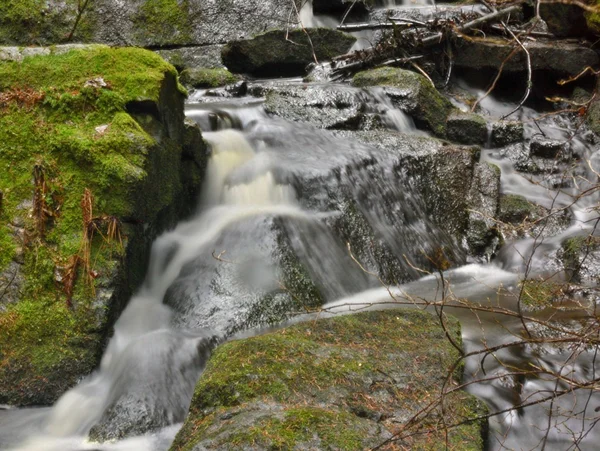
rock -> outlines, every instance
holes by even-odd
[[[274,30],[256,36],[250,39],[231,42],[224,47],[222,53],[222,61],[228,69],[235,73],[246,73],[261,76],[283,76],[302,75],[306,74],[306,67],[317,58],[317,60],[329,60],[335,56],[345,53],[357,39],[350,35],[326,28],[315,28],[303,30]]]
[[[221,58],[222,49],[224,45],[217,44],[215,45],[206,45],[198,47],[181,47],[174,49],[168,49],[156,50],[157,53],[168,62],[173,65],[179,70],[200,68],[209,69],[215,69],[224,68]]]
[[[391,436],[387,428],[407,422],[417,412],[431,401],[431,394],[439,392],[448,372],[459,355],[446,338],[436,318],[428,313],[415,310],[395,310],[384,312],[371,312],[303,323],[272,333],[253,338],[229,342],[216,350],[196,388],[188,416],[171,449],[209,450],[255,449],[333,449],[356,450],[372,448]],[[481,401],[463,391],[455,391],[446,399],[445,420],[449,425],[487,412]],[[485,421],[473,421],[448,430],[451,443],[468,443],[472,449],[483,449]],[[444,439],[444,431],[425,434],[410,438],[411,447],[416,449]],[[451,319],[449,323],[450,332],[456,341],[461,339],[457,320]],[[443,413],[436,411],[431,413],[437,418]],[[461,374],[454,374],[457,381]]]
[[[563,142],[558,140],[550,139],[538,136],[535,136],[530,143],[530,155],[542,158],[551,159],[561,158],[567,161],[570,157],[569,147],[567,142]]]
[[[498,210],[500,187],[500,169],[496,166],[489,163],[477,163],[475,167],[468,200],[470,206],[468,230],[466,236],[467,243],[472,252],[476,255],[483,255],[489,260],[496,250],[500,242],[495,219]]]
[[[225,69],[213,68],[215,69],[199,68],[195,68],[191,69],[186,69],[180,73],[181,82],[194,88],[212,88],[232,84],[239,81],[239,77],[237,77]]]
[[[511,144],[520,142],[524,140],[524,127],[522,122],[516,121],[500,121],[492,124],[491,143],[493,147],[502,147]]]
[[[524,197],[519,195],[508,194],[500,196],[500,205],[498,217],[501,221],[509,223],[518,224],[522,222],[527,218],[531,218],[535,213],[535,206],[527,201]]]
[[[139,46],[149,48],[168,48],[215,45],[238,39],[242,39],[275,28],[295,27],[299,24],[295,14],[289,15],[292,8],[290,0],[235,0],[231,1],[179,0],[138,0],[124,2],[120,0],[95,0],[89,2],[73,35],[73,41],[102,43],[119,46]],[[41,8],[36,0],[11,0],[0,5],[0,43],[11,45],[46,45],[63,43],[74,27],[77,11],[77,2],[46,2]],[[302,1],[298,0],[296,4],[300,9]]]
[[[262,85],[250,85],[249,92],[254,96],[266,98],[265,109],[267,113],[273,114],[292,122],[305,122],[319,128],[332,129],[359,129],[366,118],[366,104],[374,103],[374,99],[366,93],[359,89],[341,85],[313,84],[285,84],[270,83]]]
[[[184,91],[177,81],[175,69],[153,53],[140,49],[112,49],[102,46],[94,46],[86,49],[58,48],[40,50],[35,57],[24,57],[0,64],[1,92],[11,111],[0,116],[0,165],[9,166],[23,177],[0,175],[0,188],[5,194],[0,222],[1,274],[6,269],[4,256],[22,252],[20,275],[24,280],[19,295],[0,315],[0,402],[16,405],[44,405],[53,403],[61,394],[95,368],[110,330],[132,293],[144,279],[152,239],[192,210],[202,174],[202,164],[183,164],[190,154],[206,159],[202,139],[194,141],[201,149],[184,151],[186,130],[183,111]],[[82,249],[82,200],[85,196],[96,217],[107,218],[97,224],[106,238],[108,223],[117,224],[118,234],[107,243],[98,233],[92,240],[90,253],[78,254],[91,262],[91,273],[88,277],[82,268],[72,287],[68,282],[74,256]],[[60,214],[36,216],[30,193],[36,191],[34,172],[45,180],[47,192],[43,199],[46,211],[60,210]],[[20,245],[6,218],[15,218],[31,239],[27,245]],[[15,86],[27,85],[28,105],[21,104]]]
[[[550,32],[559,37],[581,36],[585,36],[587,32],[587,27],[586,20],[584,16],[584,10],[576,5],[553,3],[540,4],[540,16],[546,23]]]
[[[594,286],[600,284],[600,238],[595,236],[580,236],[566,239],[562,244],[561,258],[567,275],[571,281],[588,286]]]
[[[417,126],[428,129],[439,136],[446,136],[446,121],[453,108],[450,102],[438,92],[424,76],[407,70],[387,67],[357,73],[352,80],[352,85],[357,87],[378,86],[383,86],[386,93],[397,107],[413,117]]]
[[[454,112],[448,117],[446,125],[447,138],[452,141],[463,144],[486,144],[488,135],[487,124],[484,118],[477,114],[471,113]]]
[[[529,41],[524,43],[530,54],[532,71],[544,71],[555,76],[573,76],[578,74],[587,66],[595,67],[599,61],[598,55],[590,48],[569,42],[544,41],[540,39],[533,42]],[[513,49],[513,41],[496,38],[471,38],[467,40],[462,40],[457,45],[455,57],[455,63],[457,67],[476,69],[489,69],[498,70],[508,55]],[[516,53],[504,66],[503,73],[526,72],[527,68],[525,53],[521,51]]]

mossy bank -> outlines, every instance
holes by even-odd
[[[47,55],[28,57],[19,62],[0,62],[0,190],[2,197],[0,216],[0,293],[5,293],[0,300],[0,402],[21,405],[50,403],[96,365],[109,330],[133,290],[143,280],[152,238],[185,214],[203,175],[205,154],[199,130],[184,124],[183,104],[185,92],[178,82],[175,69],[155,54],[141,49],[110,49],[99,45],[64,53],[52,48]]]
[[[371,312],[303,323],[266,335],[227,343],[216,350],[197,386],[188,417],[170,451],[246,449],[317,449],[360,450],[373,447],[392,437],[419,410],[434,401],[441,392],[443,383],[459,356],[446,337],[436,317],[426,312],[414,310],[395,310],[384,312]],[[447,394],[444,404],[444,421],[440,420],[441,411],[436,406],[427,418],[407,437],[395,444],[409,449],[483,450],[485,420],[476,420],[487,409],[473,397],[461,390]],[[460,343],[460,328],[456,320],[450,320],[450,334]],[[448,449],[438,423],[460,426],[448,428]],[[460,378],[457,370],[453,377]]]

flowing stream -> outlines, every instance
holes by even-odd
[[[211,152],[207,174],[196,216],[160,237],[154,244],[147,279],[121,316],[97,371],[68,392],[51,408],[0,410],[0,449],[24,450],[167,450],[187,412],[194,387],[213,346],[227,338],[263,333],[264,315],[253,321],[257,303],[272,291],[285,308],[285,293],[276,290],[283,276],[282,258],[266,262],[261,256],[282,253],[281,237],[286,237],[284,248],[291,248],[322,294],[331,315],[373,308],[395,308],[391,295],[398,301],[410,303],[412,299],[439,300],[441,283],[439,274],[419,278],[412,267],[402,264],[404,254],[416,259],[421,250],[443,242],[452,243],[452,238],[426,216],[422,198],[413,191],[409,175],[387,170],[392,156],[366,145],[358,145],[342,133],[324,131],[268,116],[257,98],[219,99],[198,91],[189,101],[186,115],[200,125]],[[597,196],[574,201],[575,189],[554,190],[521,176],[497,149],[484,149],[482,159],[501,166],[502,193],[518,193],[543,206],[566,209],[571,214],[571,225],[556,235],[539,241],[527,238],[508,243],[493,264],[466,263],[443,274],[455,298],[516,311],[520,280],[526,270],[530,274],[550,274],[549,257],[566,238],[592,232],[594,215],[589,208],[597,203]],[[524,379],[517,400],[510,377],[490,379],[504,371],[504,367],[525,368],[530,362],[569,373],[572,378],[584,380],[594,377],[594,352],[582,352],[576,358],[553,350],[519,346],[502,349],[483,363],[479,355],[466,361],[465,382],[486,379],[468,386],[468,390],[486,401],[492,410],[505,411],[521,400],[534,400],[558,388],[554,380]],[[334,231],[342,197],[356,203],[375,234],[397,258],[401,285],[388,289],[359,269]],[[589,390],[555,400],[546,449],[568,449],[576,438],[583,437],[577,449],[595,449],[600,438],[592,423],[600,398]],[[545,441],[550,404],[546,402],[491,418],[491,449],[533,449]],[[523,325],[518,319],[448,307],[461,320],[466,353],[514,341],[523,335]],[[156,432],[102,444],[87,442],[87,435],[116,402],[133,416],[143,407],[143,414],[156,421],[147,428]],[[394,108],[380,91],[364,92],[366,106],[382,113],[391,132],[422,136],[408,116]],[[572,130],[549,121],[538,124],[549,136],[570,141],[584,161],[592,161],[586,175],[593,181],[595,156],[589,143],[571,139]],[[514,106],[490,98],[481,104],[494,117]],[[536,112],[524,108],[520,119],[525,121]],[[277,82],[285,87],[299,84],[298,79]],[[530,136],[538,131],[528,124],[526,134]]]

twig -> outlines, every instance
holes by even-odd
[[[522,98],[516,108],[501,118],[503,120],[510,116],[521,108],[528,98],[530,94],[532,86],[532,74],[531,57],[529,52],[526,48],[514,33],[505,25],[507,24],[502,23],[513,38],[519,45],[526,54],[527,74],[528,76],[527,81],[527,85],[526,90]]]

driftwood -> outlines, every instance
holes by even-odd
[[[444,42],[450,37],[466,33],[471,30],[496,22],[500,22],[507,17],[521,10],[522,3],[499,10],[495,10],[490,13],[460,25],[451,26],[446,29],[424,37],[422,31],[433,25],[434,20],[428,23],[395,17],[388,22],[376,24],[370,24],[364,23],[341,26],[337,28],[344,31],[356,31],[372,29],[393,29],[401,32],[395,34],[394,41],[336,57],[333,61],[338,65],[332,70],[331,79],[337,80],[351,75],[366,68],[388,65],[400,65],[408,63],[412,64],[415,59],[423,58],[422,51],[425,48],[433,47]],[[420,55],[410,55],[411,51]],[[404,20],[405,23],[401,24],[396,23]]]

